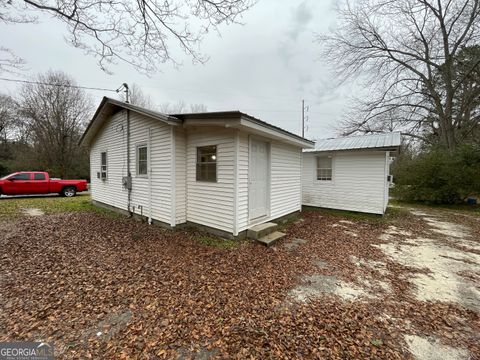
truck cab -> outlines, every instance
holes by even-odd
[[[48,173],[42,172],[18,172],[2,178],[1,192],[6,195],[14,195],[37,194],[42,194],[49,193],[49,178]]]

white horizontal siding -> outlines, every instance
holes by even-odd
[[[301,210],[301,148],[278,142],[270,142],[270,182],[269,215],[261,221],[266,222],[297,211]],[[240,133],[240,151],[238,159],[238,212],[237,216],[239,232],[249,228],[251,224],[249,217],[249,193],[248,189],[249,153],[249,138],[248,134]]]
[[[270,217],[273,219],[301,210],[301,162],[302,153],[300,148],[281,143],[275,142],[271,144],[271,186]]]
[[[132,180],[131,206],[135,213],[142,213],[147,217],[149,213],[149,199],[148,178],[137,175],[136,149],[138,145],[149,144],[149,132],[151,137],[150,142],[151,167],[150,171],[152,199],[152,218],[167,223],[171,223],[171,203],[172,199],[171,186],[171,133],[170,126],[131,111],[130,116],[130,153]],[[122,177],[127,175],[126,128],[126,109],[111,117],[93,140],[91,148],[92,199],[123,209],[127,211],[127,190],[122,188]],[[106,150],[108,154],[108,179],[104,182],[98,179],[96,173],[100,168],[100,152]]]
[[[216,128],[201,128],[197,129],[189,129],[187,135],[186,141],[187,189],[187,221],[193,222],[232,233],[234,229],[233,217],[234,213],[233,209],[234,199],[234,131],[230,129]],[[217,182],[200,182],[196,181],[196,166],[197,146],[217,145]]]
[[[127,211],[127,191],[122,188],[122,177],[126,175],[126,111],[115,113],[110,119],[100,130],[93,141],[90,150],[91,194],[92,199]],[[101,152],[107,151],[107,180],[102,180],[98,179],[97,174],[100,170],[101,162]]]
[[[176,163],[175,168],[175,192],[176,196],[175,203],[175,208],[176,224],[180,224],[185,223],[187,219],[186,208],[186,204],[187,200],[186,195],[186,135],[183,129],[177,128],[175,132],[175,159]]]
[[[384,202],[386,174],[385,169],[385,152],[338,152],[333,154],[333,181],[316,181],[316,154],[304,153],[303,158],[302,184],[303,188],[303,205],[313,206],[337,209],[382,214],[384,210]]]
[[[249,137],[247,133],[241,132],[239,135],[239,152],[237,160],[238,167],[237,172],[238,177],[237,180],[237,223],[238,231],[243,231],[249,227],[249,203],[248,199],[249,193],[248,183],[249,179],[248,177],[249,165]]]

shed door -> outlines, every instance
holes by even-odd
[[[269,188],[268,184],[269,178],[269,166],[268,143],[266,142],[252,139],[250,146],[249,186],[249,215],[250,219],[254,219],[268,215],[268,198]]]

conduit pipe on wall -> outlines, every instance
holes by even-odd
[[[149,211],[148,224],[152,224],[153,221],[152,216],[152,177],[151,156],[151,150],[152,134],[152,130],[150,127],[148,131],[147,154],[147,158],[148,180],[148,203]]]

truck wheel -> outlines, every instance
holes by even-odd
[[[61,195],[65,197],[72,197],[76,195],[76,188],[74,187],[64,187],[66,188],[62,189]]]

